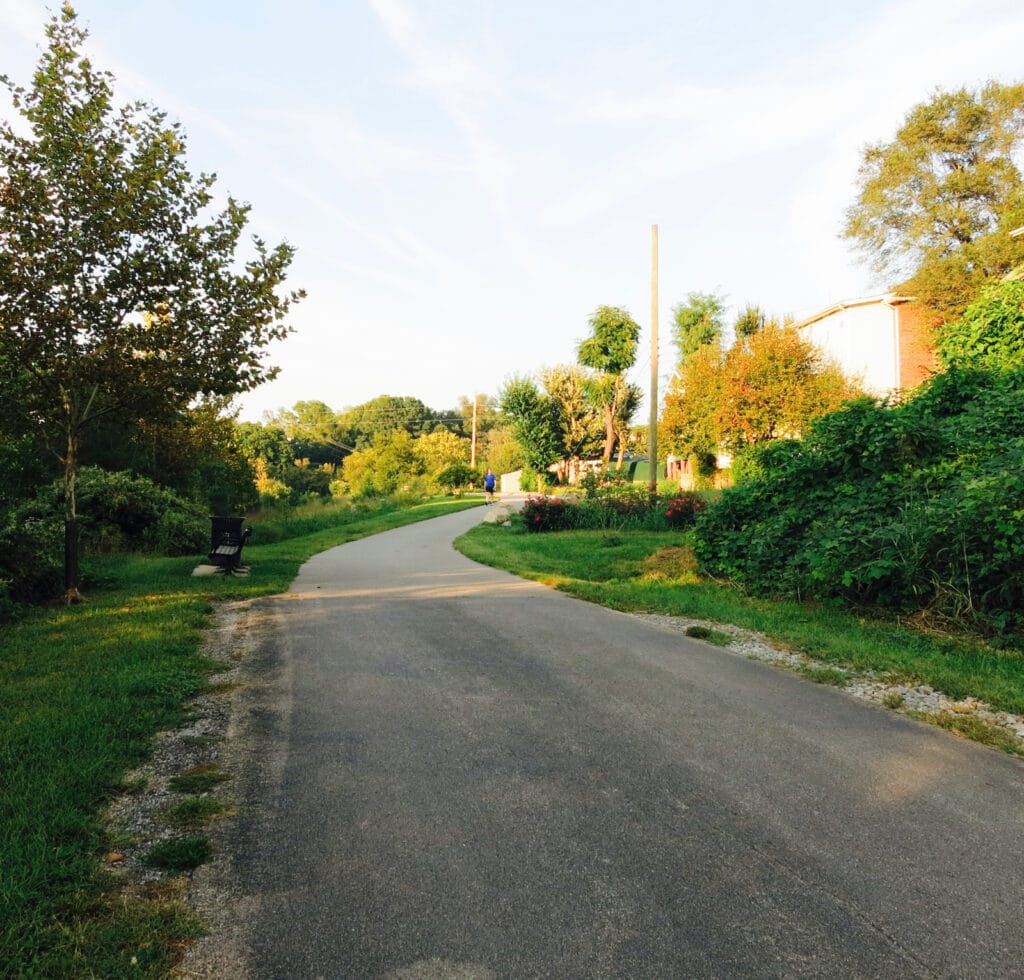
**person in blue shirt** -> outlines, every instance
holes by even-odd
[[[496,476],[489,467],[484,478],[484,487],[486,495],[487,504],[493,502],[495,497],[496,481]]]

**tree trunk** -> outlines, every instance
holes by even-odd
[[[605,438],[603,458],[603,465],[606,470],[610,468],[610,464],[615,438],[615,406],[613,402],[605,403],[604,409],[605,421]]]
[[[76,508],[75,486],[78,473],[78,456],[77,437],[69,425],[66,452],[64,460],[65,500],[64,595],[65,604],[82,603],[84,600],[79,590],[79,530]]]

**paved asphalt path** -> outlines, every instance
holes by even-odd
[[[484,515],[480,509],[407,527],[328,551],[305,564],[290,594],[267,603],[272,636],[253,660],[254,684],[245,722],[253,765],[229,846],[234,855],[223,887],[225,936],[232,932],[237,960],[219,976],[369,978],[999,977],[1024,977],[1024,765],[792,675],[472,563],[449,544]]]

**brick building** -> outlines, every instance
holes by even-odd
[[[847,376],[858,379],[867,392],[880,396],[914,388],[938,368],[932,335],[935,324],[934,317],[912,299],[891,292],[882,295],[836,304],[795,324],[807,338],[838,364]]]

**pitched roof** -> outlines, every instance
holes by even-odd
[[[878,304],[885,304],[891,306],[895,306],[915,301],[913,297],[902,295],[896,292],[891,291],[883,294],[839,302],[810,316],[798,321],[793,324],[797,329],[801,329],[827,317],[847,309]]]

